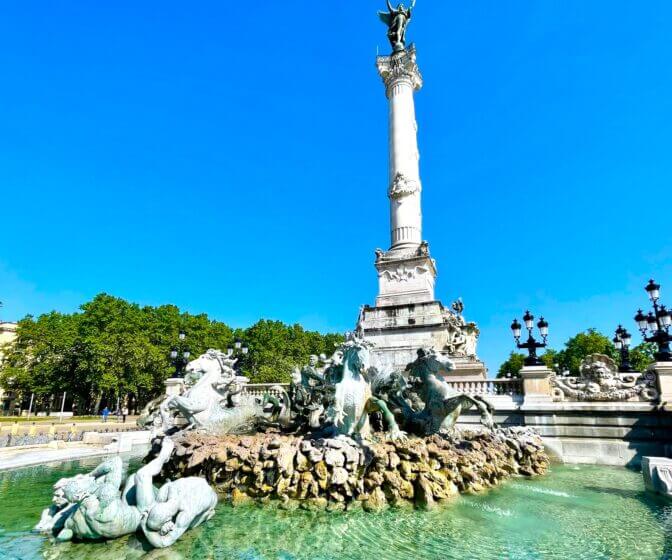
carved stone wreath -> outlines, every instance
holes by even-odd
[[[582,364],[579,377],[563,377],[553,376],[551,380],[554,400],[559,401],[571,400],[586,401],[627,401],[635,399],[642,401],[652,401],[657,399],[659,395],[656,386],[656,376],[654,372],[648,371],[641,374],[619,373],[615,362],[608,355],[594,354],[586,358]]]
[[[398,200],[402,198],[419,192],[420,186],[418,182],[413,180],[409,180],[403,173],[397,172],[390,186],[389,195],[391,199]]]

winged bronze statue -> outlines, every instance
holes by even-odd
[[[378,11],[379,18],[388,26],[388,38],[393,48],[394,52],[398,52],[404,50],[406,41],[406,30],[412,16],[412,10],[415,8],[416,0],[411,0],[410,8],[406,8],[404,4],[400,3],[395,10],[390,0],[386,0],[388,11]]]

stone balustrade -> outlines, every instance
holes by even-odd
[[[523,385],[521,379],[487,379],[489,380],[467,381],[448,381],[448,385],[456,391],[472,395],[477,395],[485,397],[506,395],[511,396],[523,396]]]
[[[523,396],[523,382],[519,379],[487,379],[489,380],[467,381],[448,381],[448,385],[453,389],[457,391],[472,395],[486,396],[498,396],[502,395],[515,396]],[[244,393],[256,396],[262,396],[269,393],[278,396],[281,394],[281,390],[289,391],[289,384],[277,383],[261,383],[259,384],[247,384],[244,389]]]
[[[262,383],[258,384],[246,384],[242,393],[258,397],[262,397],[267,394],[269,394],[277,397],[281,397],[283,391],[289,392],[289,384],[277,383]]]

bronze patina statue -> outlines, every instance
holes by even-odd
[[[388,12],[378,11],[379,18],[388,26],[388,38],[393,48],[394,53],[405,49],[406,30],[412,16],[412,11],[415,6],[416,0],[411,0],[411,4],[408,9],[401,2],[396,9],[392,5],[390,0],[386,0],[387,2]]]

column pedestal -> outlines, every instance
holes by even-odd
[[[672,411],[672,362],[658,362],[652,367],[656,373],[659,393],[660,394],[659,398],[663,409],[667,411]]]
[[[172,396],[177,396],[181,395],[184,389],[184,378],[169,378],[164,382],[166,389],[165,395],[169,397]]]
[[[553,374],[552,370],[545,366],[525,366],[521,371],[521,377],[523,381],[524,400],[521,409],[533,409],[540,405],[547,405],[553,402],[552,395],[552,391],[550,379]]]

